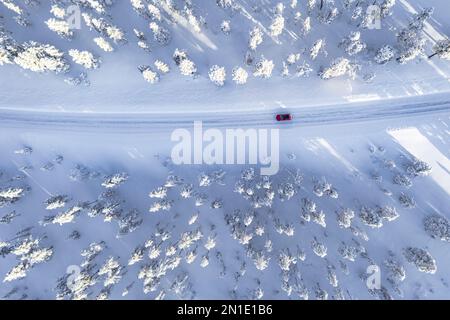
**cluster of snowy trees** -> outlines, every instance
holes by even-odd
[[[238,85],[246,84],[250,72],[257,78],[270,78],[278,71],[283,76],[307,77],[313,73],[325,80],[346,76],[356,80],[368,58],[381,66],[394,60],[402,64],[421,57],[429,50],[428,58],[438,57],[450,61],[450,39],[444,38],[431,45],[428,44],[423,31],[433,12],[433,8],[426,8],[412,17],[408,25],[397,33],[397,42],[377,47],[364,40],[366,31],[384,23],[393,14],[397,0],[360,1],[346,0],[338,3],[332,0],[310,0],[305,3],[293,0],[288,3],[274,1],[268,11],[269,17],[260,17],[263,4],[256,4],[251,8],[259,20],[249,26],[245,23],[246,30],[239,30],[247,34],[247,50],[243,59],[248,66],[236,66],[228,70],[220,61],[213,61],[207,66],[209,70],[205,76],[215,85],[221,87],[226,85],[227,75]],[[202,37],[214,28],[208,24],[208,16],[215,16],[215,12],[205,12],[200,4],[192,0],[154,0],[129,0],[130,8],[146,22],[146,29],[132,27],[137,46],[153,58],[153,48],[167,47],[173,40],[176,24],[189,30],[195,35]],[[116,24],[110,10],[115,1],[107,0],[63,0],[52,2],[49,10],[52,17],[45,21],[47,27],[65,40],[75,42],[80,28],[85,26],[94,32],[93,41],[101,51],[108,53],[115,51],[116,47],[128,43],[126,31]],[[16,43],[12,34],[3,28],[0,20],[0,65],[14,63],[25,69],[37,72],[47,72],[66,73],[70,67],[64,52],[53,45],[31,41],[24,43]],[[233,37],[232,23],[236,23],[236,12],[242,11],[244,16],[249,14],[244,3],[236,0],[216,1],[217,7],[208,7],[210,11],[219,10],[218,15],[228,14],[231,19],[221,20],[219,28],[226,37]],[[1,0],[0,4],[14,14],[16,22],[25,27],[30,27],[29,16],[35,6],[43,5],[36,1],[27,1],[23,4],[13,0]],[[301,39],[312,45],[301,49],[300,53],[289,55],[284,61],[277,61],[270,53],[272,47],[290,45],[286,39],[289,33],[297,42]],[[75,47],[67,52],[75,63],[87,69],[94,69],[100,66],[99,54]],[[199,75],[197,65],[203,61],[189,58],[186,51],[177,49],[173,57],[182,75],[191,76]],[[330,29],[345,23],[346,36],[338,43],[337,48],[331,48],[326,37],[316,38],[314,30],[320,25]],[[157,70],[148,65],[138,67],[145,81],[154,84],[160,81],[160,74],[170,72],[170,66],[164,62],[161,70],[157,65],[162,60],[155,56],[153,63]],[[70,84],[89,84],[85,73],[65,79]],[[337,56],[329,56],[329,52],[343,52]],[[393,32],[385,27],[384,32]]]
[[[344,186],[336,187],[324,177],[320,179],[305,179],[303,172],[287,167],[274,176],[261,176],[255,168],[245,168],[240,174],[232,190],[226,190],[228,180],[233,177],[221,169],[199,173],[197,177],[179,176],[167,159],[163,163],[169,172],[165,180],[148,191],[152,226],[149,234],[146,228],[144,241],[133,244],[127,255],[121,257],[116,254],[112,240],[89,243],[80,253],[81,258],[78,272],[65,274],[56,282],[57,299],[107,299],[126,279],[135,278],[141,281],[143,292],[155,298],[174,297],[195,298],[196,294],[189,273],[182,272],[187,264],[191,268],[216,268],[219,277],[232,279],[230,297],[263,298],[265,294],[262,272],[273,272],[273,266],[279,273],[278,284],[281,294],[302,298],[339,299],[352,296],[345,289],[346,278],[350,275],[349,263],[376,264],[365,246],[369,239],[364,229],[374,232],[386,222],[398,219],[399,215],[396,208],[390,205],[360,206],[359,219],[355,219],[355,211],[348,207],[341,207],[340,201],[346,197]],[[47,230],[55,229],[62,232],[70,227],[77,227],[83,221],[112,223],[120,242],[127,245],[128,235],[149,222],[148,218],[124,198],[125,188],[134,188],[134,181],[125,171],[106,172],[78,164],[70,172],[69,178],[84,190],[89,190],[89,201],[76,200],[76,193],[50,195],[39,203],[36,209],[52,213],[40,221],[40,228]],[[34,265],[48,262],[57,253],[45,236],[37,236],[30,226],[9,239],[0,239],[0,257],[17,257],[18,263],[3,276],[5,284],[27,277]],[[381,263],[391,286],[369,292],[385,299],[394,293],[401,297],[401,288],[406,276],[403,261],[409,262],[421,272],[433,274],[437,272],[437,262],[428,250],[413,246],[402,250],[404,261],[390,253]],[[18,201],[28,201],[27,193],[33,191],[25,185],[21,187],[0,172],[0,207],[10,208]],[[448,242],[450,238],[450,222],[441,215],[431,214],[423,220],[424,231],[433,238]],[[414,157],[405,164],[405,170],[411,177],[424,176],[430,172],[432,167]],[[236,260],[230,257],[223,244],[230,236],[241,249]],[[89,239],[88,230],[71,230],[65,241],[83,241]],[[0,224],[14,225],[15,219],[20,219],[21,214],[14,211],[0,217]],[[15,151],[14,156],[30,160],[33,155],[33,148],[25,146]],[[256,285],[245,293],[237,288],[247,283],[246,272],[256,276]],[[302,272],[313,266],[320,276],[309,279]],[[330,208],[336,210],[337,220],[328,222]],[[58,155],[50,163],[55,165],[63,163],[64,156]],[[229,234],[220,231],[216,223],[225,223]],[[133,286],[134,281],[128,285],[121,295],[126,296]],[[232,201],[223,201],[216,190],[220,191]],[[318,224],[305,227],[308,220]],[[345,239],[335,247],[335,239]],[[41,173],[50,175],[52,170]]]

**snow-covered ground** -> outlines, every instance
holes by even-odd
[[[3,282],[0,293],[11,298],[53,298],[62,291],[56,289],[59,277],[64,286],[71,272],[84,269],[96,281],[81,291],[93,299],[106,290],[111,298],[121,298],[124,291],[130,292],[124,298],[155,298],[163,291],[167,298],[256,298],[260,289],[264,294],[263,298],[286,299],[309,293],[309,298],[315,298],[319,287],[335,298],[378,298],[380,294],[400,298],[448,298],[449,258],[448,242],[432,238],[423,225],[428,216],[448,217],[449,197],[449,114],[443,112],[437,114],[329,125],[326,131],[319,125],[281,130],[281,170],[276,176],[270,177],[271,187],[258,187],[259,169],[241,179],[242,170],[249,170],[248,166],[175,166],[169,160],[170,147],[160,142],[170,140],[170,130],[151,133],[102,133],[99,129],[94,140],[92,132],[83,133],[63,130],[11,128],[1,137],[2,186],[17,187],[24,190],[17,202],[1,209],[2,215],[13,213],[11,222],[0,225],[5,254],[32,239],[41,241],[31,248],[52,248],[52,260],[34,265],[26,271],[26,279]],[[407,261],[404,250],[409,247],[427,250],[436,262],[437,272],[425,273]],[[383,292],[369,293],[365,281],[367,266],[380,266]],[[393,208],[398,215],[393,221],[385,219],[364,220],[360,215],[365,206],[378,218],[377,207]],[[27,255],[11,252],[3,257],[0,272],[4,276]],[[416,157],[427,162],[433,168],[429,175],[416,177],[408,167]],[[274,191],[272,207],[255,207],[254,199],[243,196],[251,191],[263,199],[265,191]],[[108,275],[99,275],[99,270],[111,256],[118,264],[112,270],[110,280],[115,284],[104,287]],[[106,188],[105,177],[126,172],[129,178],[116,188]],[[384,262],[390,259],[398,263],[397,276],[407,275],[403,281],[388,282],[392,273]],[[58,209],[46,210],[46,199],[64,195],[68,197]],[[93,243],[103,243],[99,253],[90,260],[80,254]],[[138,276],[147,267],[159,274],[157,278],[148,278],[148,293],[144,294],[144,280]],[[317,187],[322,182],[330,183],[339,196],[320,195]],[[320,257],[312,251],[314,238],[326,247],[326,257]],[[161,199],[170,202],[170,211],[149,212]],[[292,261],[288,271],[281,271],[279,259],[284,252]],[[347,208],[356,216],[347,222],[337,216]],[[414,208],[408,208],[399,199],[404,194],[414,200]],[[78,205],[81,209],[64,220],[54,219],[59,214],[72,212]],[[305,211],[307,199],[317,204],[316,213]],[[135,264],[128,265],[136,248],[140,253]],[[238,193],[239,180],[247,185],[244,194]],[[174,270],[162,271],[169,264],[175,263]],[[160,251],[159,257],[150,259],[152,251]],[[197,232],[191,241],[186,240],[189,232]],[[201,266],[206,256],[209,261],[208,266]],[[335,282],[326,278],[329,270]],[[400,186],[396,181],[411,181]],[[442,229],[448,240],[449,230]],[[80,233],[74,240],[74,230]]]
[[[0,0],[0,282],[0,297],[11,299],[96,299],[262,299],[450,299],[450,212],[450,72],[449,53],[443,50],[450,31],[448,3],[443,0],[419,0],[375,1],[384,9],[380,29],[365,26],[370,1],[180,1],[103,1],[99,0],[43,1]],[[262,177],[258,165],[175,165],[171,159],[171,133],[178,128],[191,129],[195,120],[210,128],[280,129],[280,171],[274,176]],[[284,125],[274,124],[274,114],[282,110],[294,114],[294,123]],[[65,29],[67,22],[73,9],[81,9],[80,29]],[[381,65],[379,50],[388,44],[393,55]],[[93,40],[108,42],[115,51],[106,53]],[[42,46],[28,40],[55,46],[45,53]],[[58,26],[64,37],[49,29],[48,25]],[[341,67],[328,69],[337,58]],[[397,37],[403,29],[408,36]],[[433,14],[424,9],[434,7]]]

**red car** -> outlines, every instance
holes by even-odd
[[[276,116],[276,120],[279,122],[288,121],[292,121],[293,118],[292,114],[277,114]]]

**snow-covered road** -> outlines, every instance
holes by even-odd
[[[441,94],[410,98],[363,102],[356,102],[342,105],[288,109],[275,108],[270,111],[266,111],[246,113],[227,112],[213,113],[181,113],[177,114],[167,113],[79,113],[59,112],[19,111],[11,109],[0,109],[0,123],[3,128],[10,127],[16,128],[25,127],[29,129],[36,128],[69,131],[82,131],[127,132],[142,132],[159,131],[192,125],[193,121],[202,121],[205,127],[270,127],[321,126],[330,124],[363,122],[368,121],[376,121],[401,117],[422,116],[426,114],[444,114],[450,112],[450,94]],[[280,125],[274,119],[276,112],[291,112],[294,117],[293,123]]]

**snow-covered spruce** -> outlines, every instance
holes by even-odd
[[[70,27],[69,23],[65,20],[55,19],[56,18],[51,18],[46,21],[46,23],[49,29],[53,31],[63,38],[67,39],[71,39],[74,35],[73,31]]]
[[[90,52],[86,51],[80,51],[75,49],[71,49],[70,51],[69,49],[69,54],[74,62],[82,66],[87,69],[95,69],[99,68],[101,62],[100,59]]]
[[[212,83],[213,82],[216,86],[220,87],[224,86],[226,78],[226,71],[224,67],[221,67],[217,65],[215,65],[210,68],[208,75]]]
[[[349,75],[352,79],[356,76],[356,72],[359,70],[360,66],[352,63],[347,59],[342,57],[333,61],[329,67],[325,67],[320,70],[319,75],[322,79],[327,80],[345,75]]]
[[[265,59],[263,56],[260,61],[256,64],[255,70],[253,74],[256,77],[266,78],[266,79],[271,77],[274,66],[275,66],[272,60]]]
[[[258,27],[254,27],[250,32],[249,48],[254,51],[256,50],[259,45],[263,42],[263,34],[262,30]]]
[[[18,49],[17,55],[13,58],[15,63],[24,69],[39,73],[48,72],[63,73],[68,71],[70,67],[66,60],[64,58],[64,54],[55,47],[51,45],[38,43],[32,41],[23,44]]]
[[[433,214],[426,217],[423,222],[425,231],[433,238],[448,242],[450,242],[450,223],[448,219],[443,216],[437,214]]]
[[[144,79],[151,84],[154,84],[159,82],[160,78],[159,74],[153,70],[152,69],[150,66],[139,66],[138,70],[140,71]]]
[[[380,64],[382,65],[387,63],[394,59],[396,55],[396,51],[393,47],[389,45],[385,45],[378,50],[374,59],[376,63]]]
[[[420,272],[434,274],[437,270],[436,262],[429,252],[423,249],[411,247],[407,247],[409,248],[404,249],[403,253],[407,261],[414,264]]]

